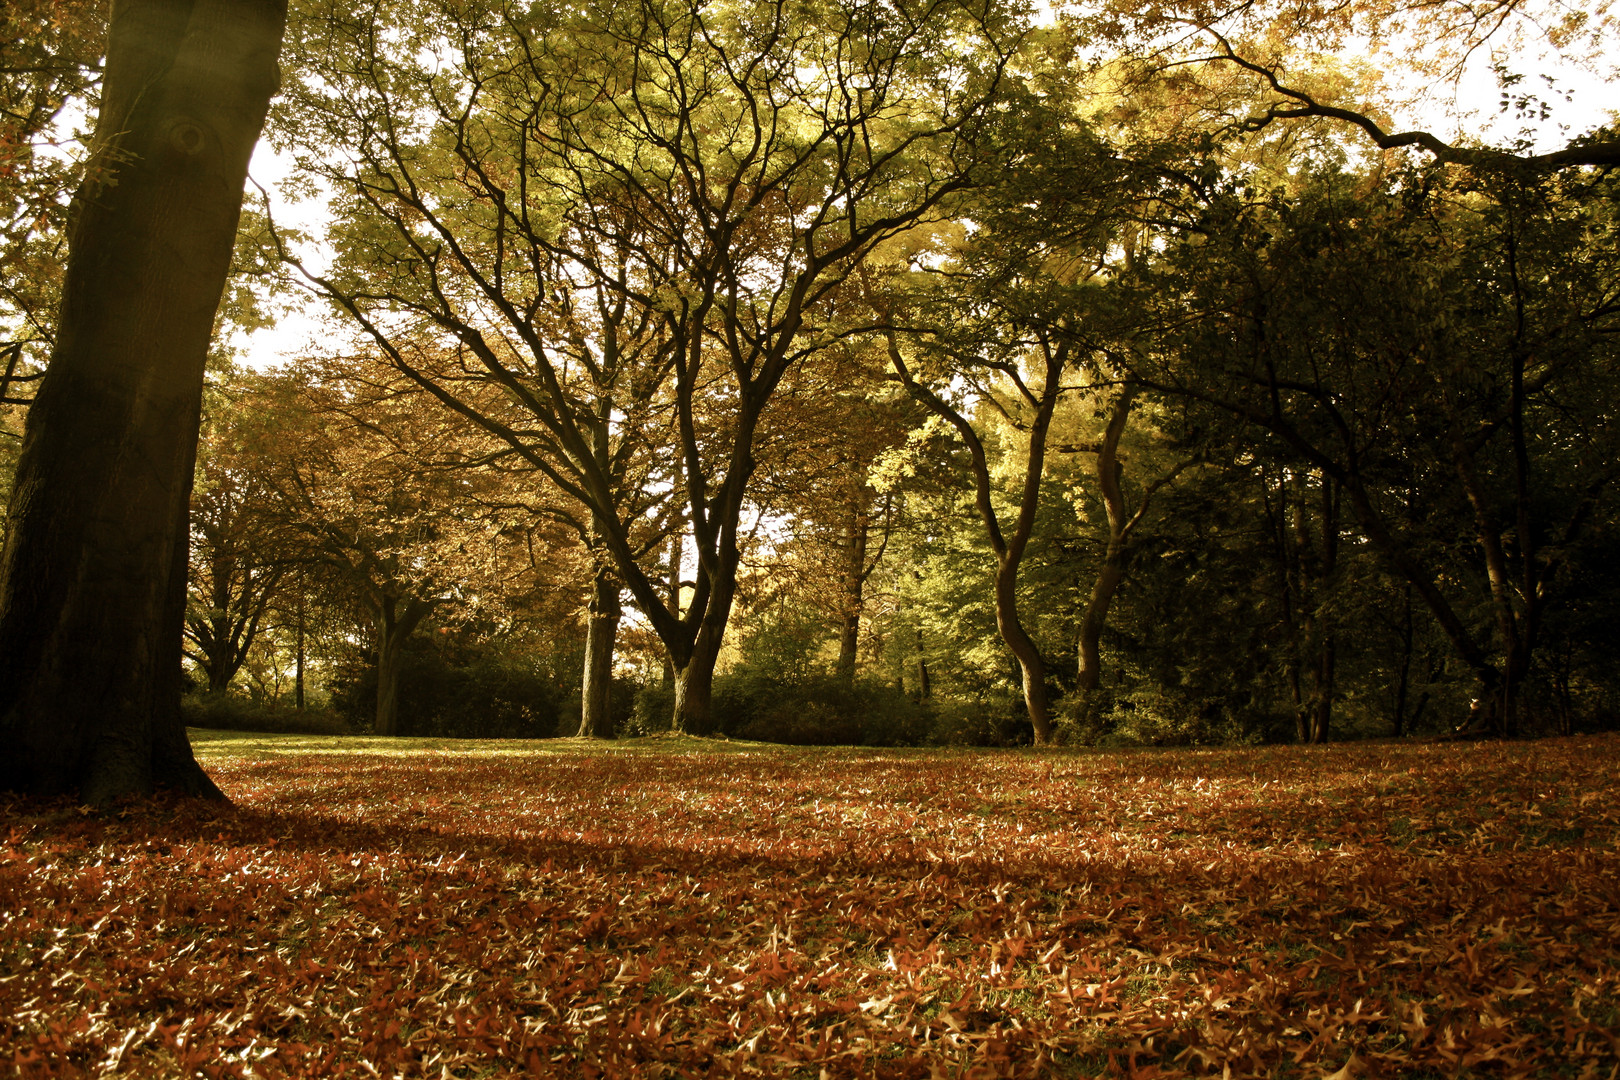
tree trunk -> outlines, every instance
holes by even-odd
[[[1310,741],[1315,744],[1324,744],[1330,740],[1332,710],[1335,695],[1336,645],[1334,634],[1330,631],[1325,631],[1320,640],[1316,666],[1313,671],[1313,689],[1310,724]]]
[[[93,805],[166,787],[220,797],[191,755],[178,711],[188,543],[187,521],[206,353],[235,238],[247,165],[278,79],[276,63],[286,6],[273,0],[121,0],[113,8],[91,179],[78,194],[55,349],[28,419],[8,517],[7,543],[0,571],[0,737],[7,749],[0,786],[41,794],[74,793]]]
[[[432,602],[413,599],[405,601],[403,612],[398,609],[399,600],[387,599],[378,604],[378,621],[377,702],[373,731],[378,735],[391,736],[400,734],[398,719],[398,692],[403,646],[411,634],[433,607]]]
[[[599,566],[594,575],[593,594],[589,607],[582,689],[582,718],[578,736],[611,739],[614,734],[611,710],[611,692],[615,643],[621,612],[618,586],[607,569]]]
[[[1021,678],[1021,687],[1036,745],[1044,745],[1050,742],[1052,729],[1049,699],[1046,683],[1046,664],[1038,648],[1023,626],[1017,612],[1016,589],[1019,564],[1012,559],[1003,559],[999,564],[995,582],[996,615],[998,630],[1017,662]]]
[[[305,606],[306,602],[303,586],[302,574],[300,575],[296,614],[295,681],[295,709],[302,712],[305,707]]]
[[[1393,735],[1397,738],[1405,737],[1407,707],[1410,691],[1411,667],[1414,642],[1414,627],[1411,586],[1407,584],[1403,593],[1403,612],[1400,627],[1401,655],[1397,673],[1396,696],[1393,721]]]
[[[1076,687],[1081,693],[1097,690],[1101,681],[1100,636],[1105,626],[1112,600],[1125,576],[1126,554],[1123,548],[1111,543],[1096,577],[1079,631],[1079,669]]]
[[[686,734],[707,735],[712,729],[711,707],[714,670],[718,655],[718,642],[711,644],[706,628],[699,633],[698,640],[687,663],[675,669],[675,693],[672,724],[672,731]]]
[[[923,633],[920,627],[915,630],[917,657],[916,665],[917,677],[917,701],[930,701],[932,687],[930,671],[927,664]]]
[[[1300,538],[1311,554],[1314,571],[1312,613],[1316,625],[1317,653],[1313,674],[1311,741],[1317,744],[1326,743],[1330,738],[1332,710],[1336,694],[1336,633],[1330,618],[1323,611],[1336,574],[1339,537],[1339,503],[1337,482],[1323,472],[1320,478],[1320,518],[1317,539],[1319,546],[1313,548],[1308,533]]]
[[[1096,476],[1109,527],[1109,537],[1102,564],[1097,573],[1079,631],[1079,665],[1077,688],[1083,695],[1100,687],[1100,638],[1113,599],[1124,577],[1130,553],[1131,533],[1145,511],[1152,492],[1144,493],[1142,506],[1134,517],[1127,513],[1122,483],[1123,465],[1118,458],[1118,449],[1138,388],[1133,385],[1125,388],[1116,401],[1095,461]]]
[[[838,679],[847,684],[852,683],[856,672],[860,627],[864,605],[864,587],[870,523],[867,515],[859,505],[859,494],[850,510],[843,580],[839,653],[835,670]]]

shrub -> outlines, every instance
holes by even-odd
[[[1105,745],[1142,746],[1167,746],[1246,745],[1264,741],[1256,726],[1214,700],[1193,699],[1168,688],[1146,687],[1114,696],[1110,728],[1098,741]]]
[[[351,733],[350,725],[340,716],[329,709],[295,709],[274,703],[254,701],[228,692],[191,694],[183,699],[181,706],[182,717],[187,726],[228,730],[284,734],[342,735]]]
[[[622,721],[615,726],[618,736],[633,738],[666,732],[670,729],[673,712],[674,698],[673,686],[657,682],[652,682],[635,689],[632,694],[624,695],[631,703],[628,713]],[[622,697],[616,693],[614,711],[617,720],[618,712],[617,703]]]
[[[718,729],[727,734],[744,739],[802,745],[916,745],[925,741],[932,724],[932,712],[889,685],[871,680],[844,681],[833,675],[808,674],[792,680],[773,679],[756,670],[743,668],[716,679],[714,711]]]
[[[1033,729],[1027,718],[1019,714],[1010,700],[992,698],[988,700],[960,700],[936,703],[931,709],[932,721],[924,742],[930,745],[972,747],[1002,747],[1027,744],[1032,741]]]
[[[559,734],[559,718],[571,700],[569,687],[556,685],[556,680],[523,656],[506,654],[495,648],[444,650],[423,641],[407,647],[399,677],[399,732],[404,735],[469,738],[545,738]],[[350,718],[357,728],[369,728],[374,714],[377,687],[375,666],[369,663],[353,665],[332,682],[333,705]],[[573,709],[575,729],[578,722],[577,701]],[[577,698],[577,683],[571,693]]]

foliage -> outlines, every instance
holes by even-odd
[[[1603,1076],[1620,1066],[1619,740],[1108,754],[790,750],[655,739],[610,751],[599,744],[437,743],[419,752],[396,740],[263,738],[199,741],[199,750],[236,806],[165,803],[143,813],[82,813],[65,804],[7,804],[0,858],[0,1059],[21,1078],[104,1075],[327,1076],[512,1073],[571,1075],[1088,1076]]]
[[[88,119],[96,115],[106,35],[105,5],[59,0],[10,0],[0,12],[0,368],[7,368],[7,384],[0,388],[0,397],[17,396],[10,365],[26,359],[28,372],[43,367],[54,334],[72,195],[84,177],[83,147],[89,143]]]
[[[416,638],[405,645],[399,671],[398,735],[470,738],[546,738],[572,733],[563,720],[571,706],[577,728],[578,663],[563,676],[536,663],[534,658],[494,641],[482,641],[473,646],[440,643],[446,635],[433,634]],[[356,657],[357,662],[337,669],[331,683],[334,707],[359,728],[370,728],[377,694],[377,666],[364,657]]]
[[[1234,182],[1202,205],[1198,225],[1128,285],[1144,308],[1157,307],[1155,340],[1132,359],[1137,376],[1161,388],[1213,405],[1252,426],[1259,455],[1276,455],[1287,469],[1316,471],[1322,496],[1337,502],[1391,574],[1415,591],[1477,682],[1480,710],[1510,733],[1519,721],[1518,689],[1530,682],[1544,614],[1569,598],[1567,562],[1615,495],[1616,449],[1612,419],[1615,257],[1612,180],[1603,176],[1474,182],[1421,173],[1370,181],[1327,170],[1299,178],[1298,190],[1260,192]]]
[[[352,727],[345,719],[329,709],[295,709],[274,702],[258,701],[228,692],[203,692],[187,696],[181,703],[183,719],[188,727],[238,732],[258,732],[284,734],[347,735]]]

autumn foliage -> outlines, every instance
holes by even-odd
[[[199,743],[199,752],[235,807],[181,801],[133,815],[18,802],[6,806],[0,862],[0,1063],[26,1076],[1224,1076],[1613,1076],[1620,1062],[1620,738],[1606,737],[1522,744],[1404,745],[1134,753],[812,751],[655,739],[616,748],[550,743],[409,744],[281,737]]]

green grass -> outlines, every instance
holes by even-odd
[[[702,753],[799,753],[812,749],[746,741],[663,734],[620,740],[597,740],[578,738],[529,739],[476,739],[334,735],[274,734],[188,727],[188,736],[198,759],[236,758],[259,759],[298,755],[368,755],[401,756],[442,753],[481,757],[520,756],[566,756],[609,752]]]

